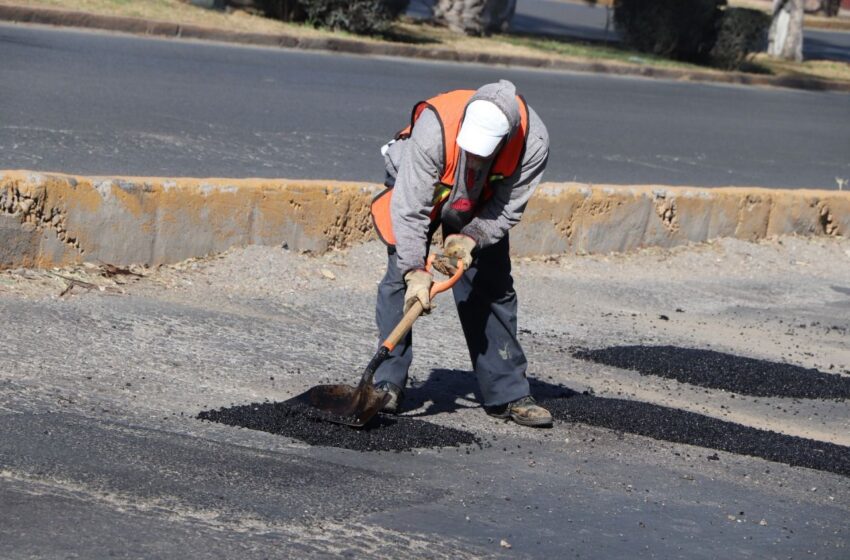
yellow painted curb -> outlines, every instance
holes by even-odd
[[[374,238],[368,204],[382,186],[366,183],[323,181],[296,181],[281,179],[93,178],[19,171],[0,171],[0,267],[47,267],[86,261],[116,264],[163,264],[252,244],[286,246],[294,250],[320,253]],[[850,192],[748,188],[702,188],[651,186],[611,186],[570,183],[549,183],[540,186],[519,225],[511,233],[513,252],[518,255],[626,251],[647,246],[671,246],[723,237],[753,240],[784,234],[845,237],[850,231]]]

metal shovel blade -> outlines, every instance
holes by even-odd
[[[321,385],[311,388],[307,394],[311,406],[321,412],[323,419],[336,423],[356,427],[362,427],[372,419],[384,406],[390,398],[389,393],[374,388],[371,384],[361,384],[356,387],[345,385]]]
[[[311,388],[306,394],[308,403],[316,410],[320,412],[323,419],[336,423],[356,427],[362,427],[378,413],[392,397],[389,393],[374,388],[373,381],[375,373],[381,364],[389,357],[391,352],[409,331],[416,320],[423,312],[422,304],[418,300],[405,312],[403,317],[387,337],[364,370],[359,383],[356,387],[345,385],[321,385]],[[452,277],[447,281],[435,283],[431,286],[430,294],[432,298],[437,294],[449,289],[457,283],[464,271],[463,260],[457,260]],[[426,270],[430,271],[437,255],[431,254],[426,263]]]

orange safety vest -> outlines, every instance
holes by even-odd
[[[476,90],[454,90],[417,103],[413,108],[410,125],[395,135],[397,140],[408,138],[417,120],[425,109],[431,109],[437,116],[443,132],[444,166],[439,182],[435,185],[434,208],[431,213],[432,227],[436,226],[444,203],[449,198],[455,182],[456,172],[460,157],[460,149],[456,141],[460,130],[466,106]],[[482,196],[485,200],[491,196],[490,182],[500,180],[513,175],[519,165],[525,146],[528,129],[528,109],[524,97],[517,95],[521,118],[520,127],[499,150],[492,165],[489,179]],[[393,246],[396,242],[392,227],[392,222],[390,208],[392,196],[392,187],[383,191],[374,198],[371,205],[372,218],[379,237],[387,244]]]

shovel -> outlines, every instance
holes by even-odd
[[[360,382],[356,387],[348,385],[321,385],[311,388],[307,393],[308,401],[311,406],[321,412],[321,418],[336,423],[357,427],[362,427],[378,413],[390,398],[389,393],[376,389],[373,385],[373,378],[376,370],[388,357],[397,344],[410,330],[416,320],[423,312],[422,303],[416,301],[382,344],[363,372]],[[458,259],[456,272],[448,280],[433,284],[430,291],[430,298],[449,289],[458,281],[463,273],[463,263]],[[430,272],[435,258],[446,260],[444,256],[436,256],[431,254],[426,263],[426,270]]]

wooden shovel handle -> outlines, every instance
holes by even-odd
[[[435,282],[432,286],[430,292],[430,297],[432,298],[437,294],[446,291],[454,286],[464,272],[464,265],[462,260],[458,259],[454,275],[442,282]],[[437,255],[431,254],[426,261],[426,270],[431,272],[433,263]]]
[[[417,300],[413,304],[383,343],[382,346],[392,351],[398,343],[410,330],[415,322],[424,310],[422,304]],[[456,273],[445,281],[431,284],[430,297],[432,298],[437,294],[445,291],[449,289],[459,280],[463,273],[464,269],[462,260],[458,260]],[[430,271],[435,256],[433,254],[428,257],[426,264],[426,270]]]

